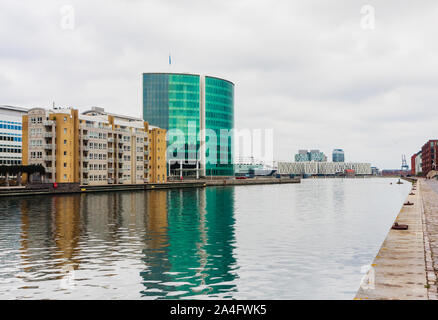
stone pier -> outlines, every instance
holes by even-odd
[[[422,192],[428,188],[425,181],[414,183],[416,190],[412,190],[413,195],[409,195],[406,200],[414,205],[403,205],[395,220],[400,224],[409,224],[408,230],[390,230],[371,266],[370,270],[360,286],[355,299],[361,300],[366,299],[399,299],[408,300],[419,299],[423,300],[436,298],[436,292],[434,272],[428,270],[433,269],[431,256],[428,256],[427,245],[433,241],[428,241],[427,234],[424,230],[428,220],[424,213]],[[431,200],[438,209],[438,193]],[[438,232],[438,218],[436,227]]]

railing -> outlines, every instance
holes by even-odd
[[[45,132],[44,135],[45,138],[52,138],[53,137],[53,133],[51,132]]]
[[[46,144],[45,146],[44,144],[44,149],[49,150],[51,150],[53,148],[52,145],[53,144]]]
[[[44,126],[51,126],[55,124],[56,123],[52,120],[44,120],[43,123]]]

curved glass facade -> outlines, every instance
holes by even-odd
[[[204,111],[205,129],[214,131],[217,136],[216,154],[210,164],[206,154],[205,175],[234,175],[232,151],[232,140],[230,134],[221,134],[221,129],[231,130],[234,126],[234,83],[218,78],[205,76],[205,81],[202,76],[191,74],[163,73],[143,73],[143,118],[151,125],[160,127],[168,130],[177,129],[184,134],[184,145],[179,145],[173,140],[167,142],[184,151],[184,160],[199,160],[200,140],[203,138],[199,136],[200,130],[204,128],[204,124],[201,120],[201,113]],[[168,153],[168,159],[175,159],[177,152],[174,148],[172,155]]]
[[[234,170],[232,154],[232,140],[229,134],[234,127],[234,84],[228,81],[222,79],[205,76],[205,126],[207,130],[210,129],[216,132],[217,140],[218,141],[216,153],[217,159],[216,163],[206,163],[206,175],[212,175],[227,176],[234,175]],[[221,132],[224,128],[226,131]]]

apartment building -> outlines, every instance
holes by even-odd
[[[422,171],[423,175],[427,175],[431,170],[436,170],[438,169],[437,162],[438,146],[438,142],[437,138],[432,140],[428,140],[423,146],[421,150],[422,158]]]
[[[50,110],[36,108],[29,110],[27,115],[23,116],[23,164],[43,164],[46,169],[46,181],[64,183],[78,183],[82,185],[131,184],[141,184],[149,182],[165,182],[168,178],[165,176],[158,180],[150,178],[150,171],[166,166],[165,154],[152,164],[148,153],[156,147],[149,139],[150,132],[148,123],[139,118],[108,113],[102,108],[94,107],[90,110],[79,114],[78,110],[70,108],[57,108]],[[165,136],[165,130],[156,128],[156,130],[164,131]]]
[[[26,114],[27,109],[12,106],[0,105],[0,165],[17,165],[21,164],[22,154],[22,115]]]
[[[166,130],[153,126],[149,126],[149,141],[151,146],[154,146],[148,151],[149,161],[149,182],[154,183],[159,183],[167,181],[167,177],[166,156]]]

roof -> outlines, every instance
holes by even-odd
[[[103,109],[105,108],[97,107],[92,107],[91,110],[88,110],[81,113],[82,115],[86,115],[89,113],[95,113],[103,115],[109,115],[120,119],[124,119],[130,121],[140,121],[144,122],[145,121],[141,118],[123,115],[107,112]]]
[[[196,76],[200,77],[202,75],[193,73],[175,72],[144,72],[143,75],[146,74],[159,74],[178,75],[187,75]],[[203,75],[206,77],[213,78],[228,82],[232,84],[234,87],[234,83],[232,81],[219,77],[208,75]]]
[[[20,107],[5,105],[0,105],[0,109],[4,109],[14,111],[26,113],[28,112],[28,109]]]

